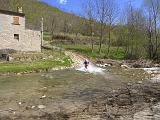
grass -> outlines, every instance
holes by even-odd
[[[95,37],[92,38],[88,36],[84,36],[80,34],[76,35],[76,34],[62,33],[53,33],[53,36],[50,35],[52,34],[48,32],[44,32],[44,40],[48,41],[51,40],[51,36],[54,40],[73,40],[75,43],[77,40],[83,42],[81,41],[86,41],[86,40],[90,41],[92,39],[95,41],[99,38]]]
[[[25,72],[34,71],[45,70],[56,67],[68,67],[70,66],[72,62],[69,57],[62,57],[64,58],[59,58],[55,60],[45,60],[30,62],[19,62],[13,63],[15,62],[11,63],[0,63],[0,71],[1,73],[12,72],[10,73],[14,72],[12,73]]]
[[[44,32],[43,40],[44,39],[46,41],[50,41],[51,39],[51,34],[47,32]]]
[[[13,62],[6,62],[0,63],[0,73],[11,73],[28,72],[37,71],[37,72],[41,70],[46,70],[57,67],[67,67],[71,66],[72,62],[72,60],[62,52],[58,51],[53,51],[48,48],[49,49],[43,49],[43,52],[41,53],[31,53],[33,52],[21,53],[22,52],[18,53],[18,52],[14,54],[14,58],[20,58],[18,57],[25,58],[32,58],[32,60],[31,62],[26,60],[27,61],[20,61],[15,59]],[[48,58],[45,56],[53,56],[52,58]],[[34,61],[33,58],[36,58]],[[43,59],[44,57],[45,59],[45,60]]]
[[[103,45],[102,48],[102,52],[100,55],[98,51],[99,46],[95,45],[97,46],[94,46],[94,50],[93,54],[91,51],[91,47],[86,45],[63,45],[63,49],[64,48],[68,50],[72,50],[79,53],[83,54],[94,59],[96,58],[100,58],[102,59],[106,58],[117,59],[123,59],[125,58],[124,49],[122,47],[117,50],[117,47],[112,47],[111,46],[110,51],[109,55],[105,54],[107,53],[106,50],[106,46]]]

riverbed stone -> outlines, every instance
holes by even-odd
[[[44,105],[38,105],[39,110],[40,109],[43,109],[47,107]]]
[[[21,73],[17,73],[18,76],[23,75]]]
[[[142,81],[138,81],[138,84],[142,84],[143,82]]]
[[[124,64],[120,66],[122,67],[120,68],[128,69],[130,67]]]

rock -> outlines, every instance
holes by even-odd
[[[96,66],[100,67],[100,64],[96,64]]]
[[[11,113],[15,112],[17,110],[15,110],[11,108],[10,107],[8,111]]]
[[[51,71],[55,71],[59,70],[59,68],[52,68]]]
[[[151,103],[152,102],[155,102],[156,100],[156,98],[150,98]]]
[[[46,95],[44,95],[39,99],[43,99],[46,98]]]
[[[142,81],[138,81],[138,84],[142,84],[143,82]]]
[[[41,77],[45,77],[45,74],[42,74]]]
[[[42,88],[46,90],[47,88],[48,87],[44,87]]]
[[[32,109],[36,108],[34,107],[36,106],[31,106]]]
[[[151,77],[155,77],[155,74],[151,74]]]
[[[39,110],[40,109],[43,109],[47,107],[43,105],[38,105]]]
[[[121,65],[121,68],[128,69],[130,68],[126,65]]]
[[[95,64],[99,67],[106,67],[105,64]]]
[[[30,58],[28,58],[27,61],[31,62],[33,60]]]
[[[22,102],[17,103],[20,105],[22,105]]]
[[[104,64],[106,68],[107,67],[111,67],[113,65],[106,63],[108,64]]]
[[[9,56],[9,61],[13,61],[15,59],[13,57]]]
[[[47,58],[52,59],[53,59],[53,56],[51,55]]]
[[[132,86],[132,83],[127,83],[128,86]]]
[[[23,75],[21,73],[17,73],[18,76]]]
[[[134,89],[132,90],[131,90],[133,94],[139,93],[138,92],[138,91]]]
[[[133,64],[133,67],[136,68],[142,68],[142,65],[141,65],[137,63]]]
[[[14,109],[10,108],[9,107],[9,111],[14,111]]]
[[[99,61],[101,60],[97,61],[96,60],[96,64],[104,64],[104,61]]]

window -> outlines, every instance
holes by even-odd
[[[19,22],[19,17],[18,16],[14,16],[13,19],[13,24],[16,25],[20,25]]]
[[[14,34],[14,39],[19,41],[19,34]]]

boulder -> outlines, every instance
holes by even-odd
[[[142,65],[138,64],[139,63],[134,63],[132,66],[132,67],[137,68],[142,68]]]
[[[104,61],[98,60],[97,62],[96,60],[96,64],[104,64]]]
[[[47,107],[43,105],[38,105],[39,110],[40,109],[43,109]]]
[[[14,61],[14,58],[10,56],[9,57],[9,61]]]
[[[121,68],[128,69],[129,69],[129,66],[123,64],[122,66],[121,64]]]
[[[160,67],[160,64],[155,64],[154,67]]]
[[[53,56],[51,55],[47,58],[52,59],[53,59]]]
[[[138,81],[138,84],[142,84],[143,82],[142,81]]]
[[[21,73],[17,73],[18,76],[23,75]]]
[[[107,63],[103,65],[106,67],[111,67],[113,65],[109,63]]]
[[[46,95],[43,95],[43,97],[42,95],[40,99],[42,99],[46,98]]]

